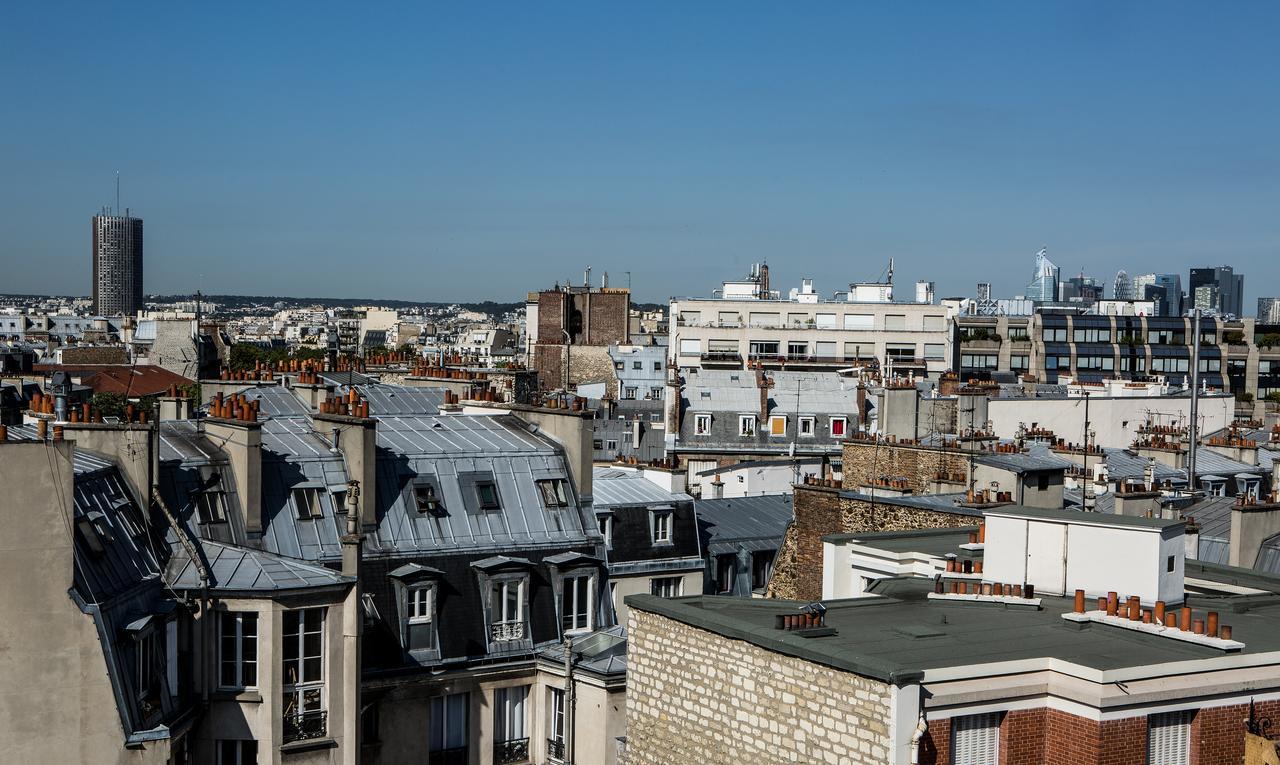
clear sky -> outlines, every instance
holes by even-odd
[[[146,220],[146,291],[379,297],[418,300],[521,299],[525,291],[580,276],[587,265],[622,286],[629,270],[638,301],[704,294],[764,259],[783,289],[811,276],[824,294],[879,274],[894,256],[900,283],[933,278],[941,295],[970,294],[983,278],[1005,297],[1025,290],[1041,245],[1066,275],[1179,270],[1227,262],[1246,274],[1247,298],[1280,292],[1280,3],[1061,2],[757,3],[735,2],[543,3],[9,3],[0,31],[0,292],[89,293],[91,269],[90,216],[114,200],[114,172],[123,171],[123,203]]]

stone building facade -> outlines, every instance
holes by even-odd
[[[629,648],[627,727],[627,744],[620,765],[737,765],[741,763],[883,763],[889,760],[891,698],[888,684],[769,651],[647,611],[632,609],[628,620]]]

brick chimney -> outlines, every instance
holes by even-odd
[[[758,416],[759,424],[759,428],[761,432],[767,432],[769,416],[769,390],[771,381],[762,369],[756,369],[756,384],[759,396],[759,412]]]
[[[377,527],[376,506],[376,419],[339,414],[318,413],[313,415],[314,428],[329,439],[332,445],[342,454],[349,478],[360,482],[359,498],[356,504],[360,520],[360,529],[365,532]]]
[[[207,438],[227,455],[244,519],[245,528],[250,539],[260,538],[263,530],[262,507],[262,440],[261,423],[252,420],[211,417],[204,420],[205,433]]]

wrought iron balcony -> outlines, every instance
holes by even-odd
[[[547,739],[547,756],[552,759],[563,761],[565,757],[565,745],[563,739]]]
[[[283,719],[283,737],[284,743],[322,738],[327,734],[327,710],[314,710],[293,714],[286,714]]]
[[[494,623],[491,627],[491,638],[492,642],[505,642],[519,640],[525,638],[525,624],[522,622],[502,622]]]
[[[529,738],[495,742],[493,762],[497,765],[508,765],[527,762],[529,758]]]

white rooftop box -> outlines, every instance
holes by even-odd
[[[1067,510],[1013,507],[985,511],[984,579],[988,581],[1032,584],[1038,594],[1066,595],[1082,588],[1090,599],[1114,591],[1123,597],[1138,596],[1145,606],[1161,600],[1171,604],[1184,600],[1184,521],[1152,519]]]

